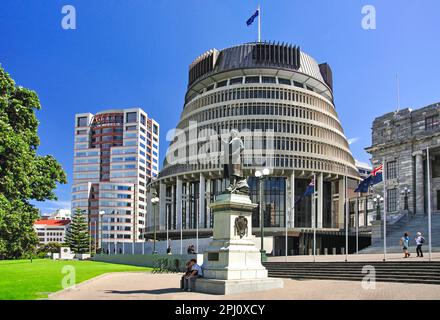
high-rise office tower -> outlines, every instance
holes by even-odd
[[[88,218],[91,234],[98,248],[112,242],[138,242],[144,240],[146,209],[146,187],[150,179],[158,176],[159,144],[159,124],[147,116],[146,112],[139,108],[107,110],[94,115],[90,113],[76,114],[75,119],[74,172],[72,194],[72,205],[73,215],[78,207]]]

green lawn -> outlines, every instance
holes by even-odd
[[[48,294],[62,289],[62,280],[67,274],[62,272],[63,266],[73,266],[76,274],[76,284],[105,273],[110,272],[145,271],[150,271],[152,268],[147,268],[132,266],[89,261],[58,261],[45,259],[43,260],[33,260],[32,264],[29,260],[14,260],[0,261],[0,300],[17,300],[47,298]]]

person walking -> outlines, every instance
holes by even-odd
[[[404,257],[405,258],[411,257],[410,256],[409,248],[410,240],[408,233],[405,233],[403,237],[400,240],[400,245],[403,247]]]
[[[417,257],[423,257],[423,253],[422,249],[423,243],[426,241],[420,232],[418,232],[415,239],[417,247],[416,249],[417,255]]]

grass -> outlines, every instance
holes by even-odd
[[[74,267],[76,278],[76,284],[108,272],[118,272],[151,271],[151,268],[140,267],[91,261],[60,261],[45,259],[33,260],[32,264],[29,260],[6,260],[0,261],[0,300],[29,300],[47,298],[48,294],[57,291],[62,290],[62,282],[67,273],[62,273],[63,266],[70,266]]]

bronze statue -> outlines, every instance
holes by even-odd
[[[229,142],[228,140],[221,139],[223,143],[225,155],[224,160],[224,178],[228,178],[230,182],[229,187],[225,190],[229,193],[234,193],[249,194],[249,186],[246,177],[244,177],[242,167],[242,156],[244,149],[244,144],[239,136],[239,132],[233,128],[230,132]]]

